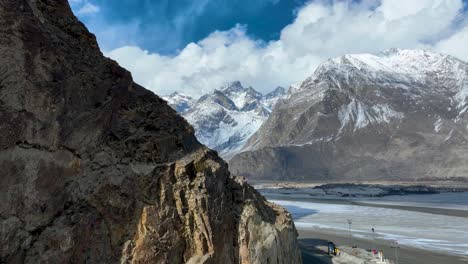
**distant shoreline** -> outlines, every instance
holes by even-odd
[[[468,211],[461,208],[428,207],[421,204],[393,204],[385,200],[378,200],[386,197],[412,195],[432,195],[446,193],[468,193],[468,189],[463,185],[456,186],[457,188],[450,184],[445,183],[438,186],[414,185],[407,183],[398,182],[386,183],[381,182],[377,183],[329,183],[325,184],[313,183],[272,182],[268,183],[263,182],[262,184],[258,183],[254,187],[263,195],[270,199],[312,202],[318,203],[339,204],[371,207],[404,210],[425,213],[468,218]],[[377,199],[376,202],[366,200],[368,199]]]
[[[296,197],[293,193],[292,195],[264,194],[268,200],[284,200],[305,202],[309,202],[331,204],[339,204],[361,206],[380,208],[395,209],[401,210],[418,212],[432,214],[452,216],[459,217],[468,218],[468,211],[466,210],[449,209],[414,206],[397,205],[385,204],[378,203],[378,204],[362,202],[343,199],[337,198],[324,198],[312,197],[308,198]]]
[[[364,185],[396,186],[425,186],[440,189],[444,189],[456,191],[468,191],[468,179],[460,180],[448,180],[444,179],[436,180],[403,181],[355,181],[357,182],[349,181],[292,181],[270,180],[263,180],[247,179],[248,183],[254,186],[260,186],[270,188],[311,188],[323,185],[328,185],[332,184],[341,185],[357,184]]]

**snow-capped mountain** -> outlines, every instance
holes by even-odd
[[[239,151],[246,142],[248,138],[254,134],[268,117],[275,103],[280,99],[285,97],[286,93],[284,88],[279,87],[272,92],[264,96],[251,87],[245,88],[239,81],[230,83],[211,93],[201,97],[196,101],[187,96],[177,93],[171,95],[165,98],[173,108],[183,115],[194,128],[198,140],[209,147],[216,150],[225,158],[229,158]]]
[[[181,93],[175,92],[169,95],[170,96],[163,97],[173,109],[180,113],[183,113],[192,107],[195,102],[195,99],[187,95]]]
[[[468,177],[468,64],[451,56],[428,51],[392,49],[378,54],[362,54],[348,55],[328,60],[321,64],[312,76],[306,79],[299,88],[291,89],[287,99],[278,103],[268,119],[244,147],[243,152],[235,156],[230,162],[231,171],[240,175],[272,179],[276,178],[365,180],[372,179],[406,179]]]
[[[263,103],[264,105],[268,110],[270,112],[272,111],[273,107],[278,101],[278,100],[283,99],[286,97],[287,93],[286,89],[282,87],[277,87],[276,89],[271,92],[267,94],[263,97]]]

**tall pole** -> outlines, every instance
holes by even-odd
[[[374,228],[370,229],[372,230],[372,246],[371,250],[372,250],[376,249],[375,234],[375,230]]]
[[[398,247],[399,249],[398,245],[396,248],[395,246],[395,252],[396,264],[399,264],[398,253]]]
[[[352,240],[351,231],[352,219],[347,219],[347,221],[349,228],[349,237],[348,241],[349,240],[348,242],[351,248],[352,246]]]
[[[395,240],[393,241],[392,242],[392,246],[395,250],[395,263],[398,264],[399,264],[398,253],[399,245],[397,241]]]

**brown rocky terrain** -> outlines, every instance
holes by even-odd
[[[74,17],[66,0],[1,0],[0,6],[0,263],[274,263],[301,263],[296,238],[297,234],[290,216],[286,211],[268,202],[244,182],[231,178],[225,162],[195,139],[193,129],[161,99],[133,82],[131,75],[114,61],[104,58],[93,35]]]

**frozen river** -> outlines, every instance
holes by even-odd
[[[397,240],[399,244],[429,250],[433,250],[460,255],[468,256],[468,217],[461,217],[444,215],[437,211],[441,208],[446,209],[466,210],[468,215],[468,193],[450,193],[448,194],[421,195],[393,196],[382,198],[359,199],[359,202],[388,205],[409,206],[417,206],[431,208],[439,214],[425,213],[407,210],[394,209],[337,203],[327,203],[323,201],[317,202],[313,200],[309,201],[305,199],[294,201],[287,199],[276,200],[272,201],[285,207],[292,213],[297,228],[309,230],[319,229],[331,231],[347,236],[348,232],[347,219],[352,219],[352,233],[354,237],[372,239],[372,228],[376,229],[375,234],[376,239]]]

